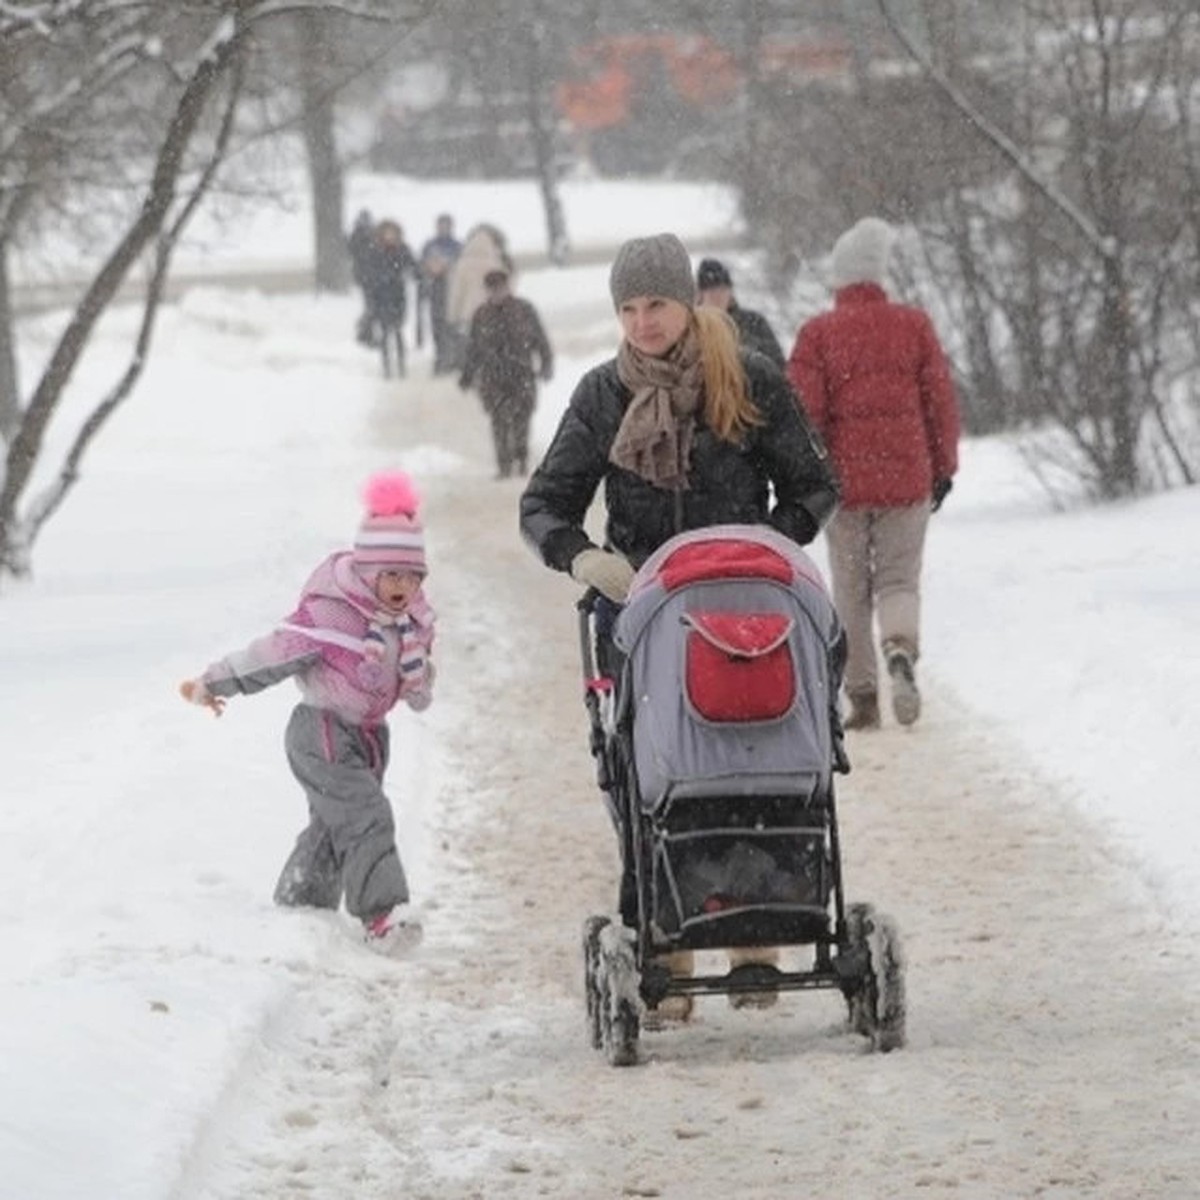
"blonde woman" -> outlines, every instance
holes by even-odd
[[[697,305],[689,255],[677,236],[664,234],[625,242],[611,269],[610,289],[623,334],[617,357],[588,371],[578,383],[555,436],[521,499],[521,531],[545,562],[621,604],[635,568],[675,533],[720,523],[768,523],[802,545],[811,542],[837,506],[837,485],[823,449],[805,420],[783,375],[761,356],[740,354],[735,330],[725,313]],[[597,548],[583,529],[585,515],[599,485],[604,482],[607,513],[606,546]]]
[[[610,290],[623,335],[616,358],[589,370],[577,385],[553,441],[521,498],[521,531],[547,565],[600,592],[614,607],[624,601],[636,567],[678,532],[724,523],[769,524],[802,545],[811,542],[837,506],[838,490],[829,464],[781,372],[761,355],[740,353],[735,329],[725,312],[697,305],[689,253],[675,235],[666,233],[626,242],[618,252],[610,273]],[[596,546],[584,530],[585,514],[603,482],[607,515],[605,546]],[[691,996],[668,996],[658,1011],[681,1020],[690,1016]],[[673,974],[690,974],[690,951],[672,956]]]

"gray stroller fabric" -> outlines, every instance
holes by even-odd
[[[775,795],[809,798],[825,793],[831,781],[833,753],[831,719],[836,681],[831,678],[830,652],[840,635],[840,624],[817,571],[798,546],[770,530],[743,526],[720,526],[675,538],[642,568],[615,629],[615,642],[627,656],[621,703],[632,706],[632,736],[640,802],[648,812],[683,797]],[[767,720],[706,720],[688,693],[688,639],[709,613],[753,615],[776,614],[791,624],[783,641],[795,674],[794,697],[786,711]],[[706,539],[756,541],[797,566],[790,584],[771,578],[699,579],[668,591],[658,572],[675,544],[686,546]]]

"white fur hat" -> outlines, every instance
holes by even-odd
[[[835,289],[861,282],[883,283],[894,238],[894,229],[885,221],[876,217],[867,217],[859,221],[838,238],[832,250],[832,282]]]

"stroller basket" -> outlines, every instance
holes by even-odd
[[[686,933],[689,943],[752,944],[800,923],[809,932],[814,921],[824,929],[833,877],[826,808],[819,804],[807,805],[787,795],[762,797],[713,797],[684,801],[675,799],[651,825],[652,867],[650,874],[652,918],[658,932],[670,939]]]

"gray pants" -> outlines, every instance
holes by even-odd
[[[389,753],[389,734],[385,725],[370,729],[346,722],[329,711],[302,704],[293,711],[284,738],[290,768],[306,792],[310,822],[300,834],[278,880],[274,897],[276,904],[336,909],[343,895],[349,913],[367,920],[409,899],[407,882],[397,851],[392,810],[381,784]]]
[[[872,625],[877,621],[880,643],[886,653],[893,648],[904,650],[915,661],[919,654],[920,578],[924,544],[930,509],[926,503],[894,508],[840,510],[826,528],[829,551],[833,601],[846,629],[848,649],[844,686],[851,697],[878,691],[878,669]]]

